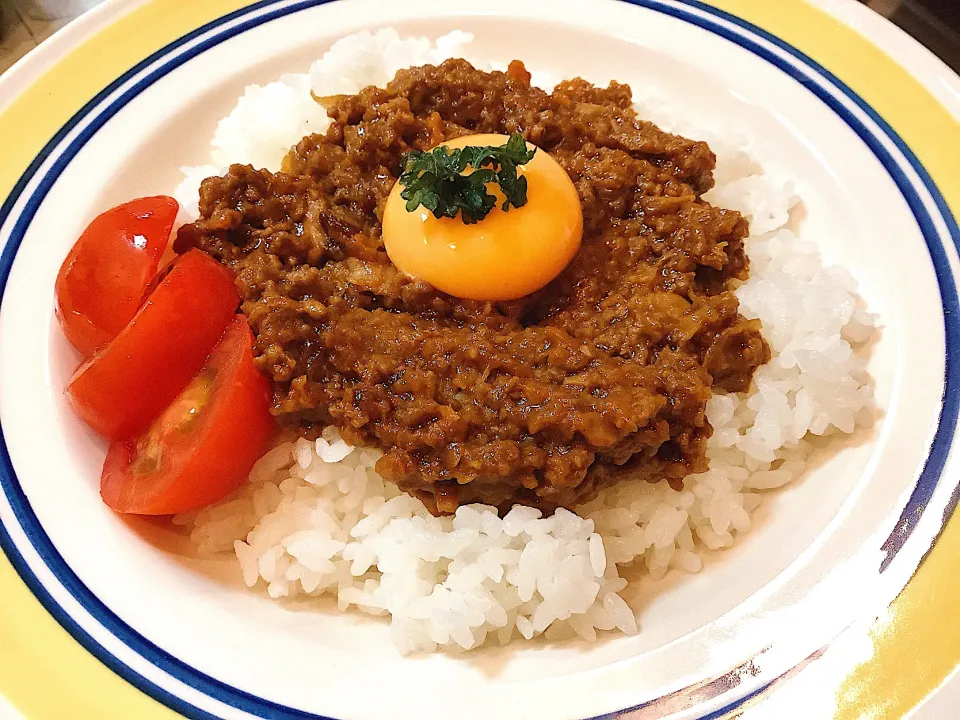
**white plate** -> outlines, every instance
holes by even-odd
[[[668,1],[590,3],[555,0],[547,23],[540,5],[489,0],[477,11],[466,2],[353,0],[348,3],[272,2],[258,4],[175,44],[120,80],[65,128],[7,210],[0,234],[12,264],[0,307],[0,417],[13,471],[3,472],[0,511],[9,556],[62,622],[96,642],[110,666],[186,714],[362,717],[587,717],[642,706],[654,717],[676,708],[683,717],[710,712],[761,688],[820,649],[864,610],[895,598],[940,527],[954,487],[941,479],[955,428],[957,396],[944,390],[948,344],[957,341],[956,254],[938,191],[884,123],[817,67],[741,24],[700,7]],[[104,447],[69,411],[61,392],[76,363],[53,318],[53,284],[61,260],[85,224],[102,209],[139,195],[173,191],[180,166],[201,163],[217,120],[228,112],[246,84],[268,82],[285,72],[302,71],[338,37],[364,27],[386,26],[431,38],[457,27],[477,35],[470,55],[498,62],[520,57],[532,69],[604,82],[612,78],[652,90],[687,108],[692,122],[727,119],[756,141],[765,166],[795,178],[806,209],[795,221],[802,236],[817,240],[826,259],[849,266],[884,329],[869,363],[884,417],[767,505],[757,529],[701,573],[650,589],[638,637],[608,637],[596,645],[530,643],[456,656],[401,658],[390,644],[387,626],[365,617],[277,605],[244,589],[233,564],[193,560],[173,532],[158,524],[120,519],[103,507],[97,490]]]

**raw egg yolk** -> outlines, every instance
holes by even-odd
[[[530,162],[518,168],[518,175],[527,178],[527,202],[521,207],[502,211],[503,196],[495,182],[488,184],[488,192],[497,196],[497,204],[485,218],[474,224],[465,224],[459,215],[454,218],[437,218],[422,205],[410,213],[400,195],[403,188],[398,181],[387,201],[383,217],[383,239],[387,253],[396,267],[448,294],[465,299],[492,301],[513,300],[530,294],[546,285],[568,265],[579,249],[583,226],[582,212],[578,195],[567,173],[546,151],[538,150]],[[482,134],[458,138],[442,144],[450,148],[473,146],[504,146],[509,139],[506,135]]]

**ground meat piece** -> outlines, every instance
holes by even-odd
[[[713,387],[742,391],[770,354],[757,322],[741,318],[731,283],[749,275],[743,244],[748,224],[738,213],[713,207],[700,198],[713,184],[714,155],[705,144],[666,133],[635,116],[629,86],[616,83],[601,89],[578,78],[558,85],[552,94],[530,86],[530,73],[516,60],[505,73],[481,73],[461,59],[402,71],[388,85],[335,99],[328,109],[333,122],[326,135],[306,137],[290,151],[279,174],[234,165],[224,177],[207,179],[201,188],[200,220],[179,230],[177,248],[198,247],[236,270],[246,316],[257,336],[256,361],[273,382],[275,415],[310,437],[334,423],[349,441],[383,449],[377,471],[442,514],[475,500],[505,509],[517,502],[544,508],[572,507],[615,481],[671,481],[706,469],[705,444],[711,432],[704,409]],[[544,289],[516,302],[494,303],[460,300],[401,273],[388,260],[380,237],[382,211],[406,152],[466,134],[518,132],[553,155],[571,177],[581,200],[585,229],[582,248],[566,270]]]

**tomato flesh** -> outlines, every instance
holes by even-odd
[[[253,337],[245,317],[239,314],[231,322],[204,367],[142,436],[110,444],[101,479],[101,495],[107,505],[118,512],[147,515],[168,515],[198,509],[223,498],[242,482],[264,450],[276,427],[270,409],[270,383],[255,367],[253,359]]]
[[[79,368],[68,385],[66,392],[76,412],[92,428],[110,440],[127,438],[144,431],[184,388],[203,366],[237,309],[239,297],[232,272],[201,251],[191,250],[178,258],[133,318],[117,337]]]
[[[56,282],[56,313],[64,333],[70,343],[87,358],[117,336],[135,315],[141,304],[148,284],[155,275],[160,258],[168,244],[179,206],[172,197],[159,196],[139,199],[123,204],[100,215],[85,229],[61,266]]]

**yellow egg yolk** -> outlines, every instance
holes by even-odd
[[[403,189],[398,181],[387,201],[383,217],[383,241],[390,259],[400,270],[456,297],[475,300],[502,301],[523,297],[545,286],[567,266],[580,248],[583,225],[582,212],[577,192],[563,168],[546,151],[538,150],[530,162],[518,168],[518,175],[527,178],[527,202],[521,207],[502,211],[503,196],[495,183],[488,184],[488,192],[497,196],[497,204],[485,218],[474,224],[465,224],[459,215],[454,218],[437,218],[422,205],[410,213],[400,195]],[[509,139],[506,135],[482,134],[461,137],[442,144],[450,148],[473,146],[504,146]]]

